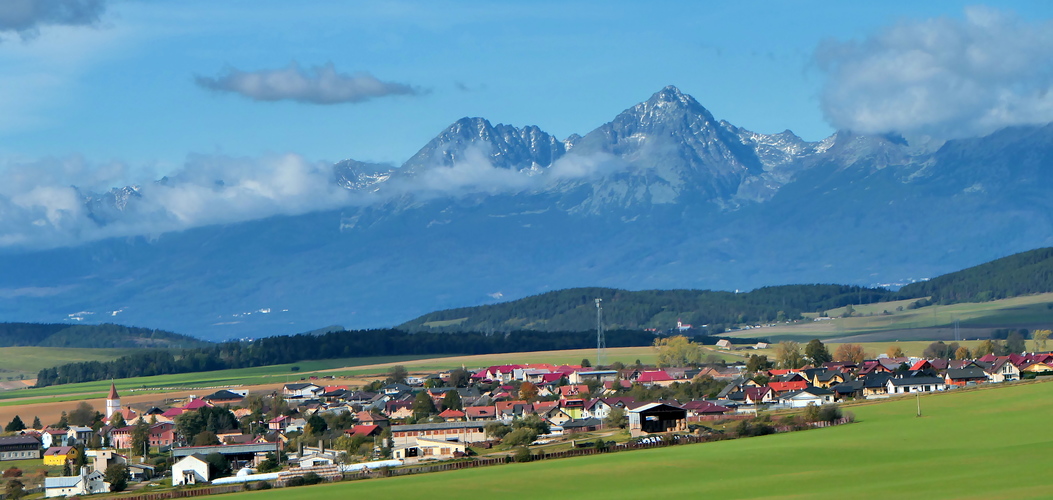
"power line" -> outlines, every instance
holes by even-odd
[[[596,367],[604,366],[606,361],[606,347],[602,321],[602,298],[596,298],[595,302],[597,310],[597,358]]]

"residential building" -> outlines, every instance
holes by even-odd
[[[0,437],[0,460],[14,460],[37,459],[41,458],[41,443],[36,438],[29,436],[7,436],[5,437]]]

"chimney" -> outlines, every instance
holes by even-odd
[[[325,449],[323,444],[323,440],[320,438],[318,442],[319,455],[325,452]]]

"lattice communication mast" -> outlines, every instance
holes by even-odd
[[[595,302],[597,310],[597,360],[596,365],[597,367],[604,366],[606,362],[606,346],[602,321],[602,298],[596,298]]]

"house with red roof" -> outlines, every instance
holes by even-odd
[[[496,406],[471,406],[464,409],[468,421],[489,420],[493,420],[496,418],[497,412]]]
[[[280,431],[284,430],[290,421],[290,417],[284,415],[280,415],[274,418],[273,418],[268,421],[268,429],[273,430]]]
[[[655,370],[653,371],[644,371],[640,373],[635,382],[645,386],[646,387],[659,386],[666,387],[675,382],[675,379],[663,370]]]
[[[745,387],[742,392],[744,393],[744,401],[748,404],[752,404],[754,405],[774,402],[775,397],[770,387]]]
[[[560,399],[573,398],[580,398],[589,394],[589,389],[587,385],[583,384],[578,384],[576,385],[567,385],[559,387],[559,393]]]
[[[366,411],[362,411],[356,414],[356,417],[360,424],[367,425],[377,425],[381,427],[388,427],[390,424],[389,419],[381,415],[376,415]]]
[[[768,383],[768,387],[777,395],[785,394],[789,392],[803,390],[809,386],[808,382],[802,379],[785,382],[772,381]]]
[[[705,419],[713,419],[722,418],[724,415],[735,412],[730,408],[714,403],[707,401],[689,401],[679,406],[687,410],[689,419],[693,417],[698,420]]]
[[[462,411],[457,410],[449,408],[442,411],[438,416],[448,422],[457,421],[461,421],[465,420],[466,414]]]
[[[351,429],[344,430],[344,434],[350,437],[360,436],[369,437],[380,435],[383,430],[380,426],[374,425],[361,425],[354,425]]]

